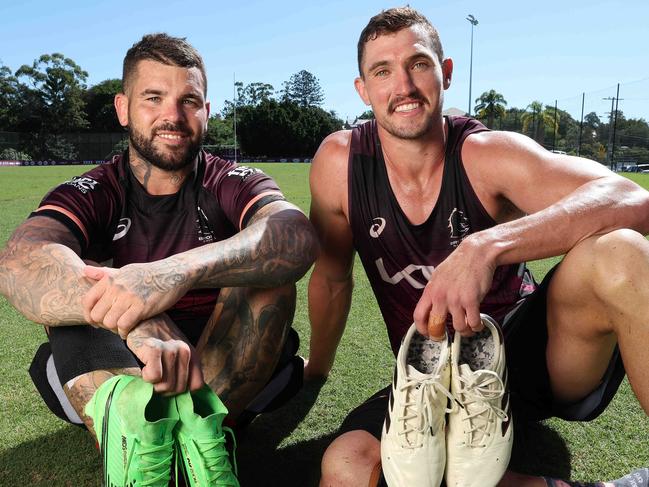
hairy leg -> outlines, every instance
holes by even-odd
[[[131,367],[127,368],[119,368],[103,370],[97,370],[83,374],[71,380],[62,387],[71,404],[77,413],[93,436],[96,436],[92,419],[85,414],[84,409],[98,388],[105,382],[115,375],[128,375],[137,376],[141,375],[140,369],[136,367]]]
[[[231,418],[236,418],[268,381],[277,363],[294,316],[296,294],[294,284],[278,288],[268,289],[236,288],[225,288],[221,290],[215,309],[200,339],[197,347],[205,380],[219,396],[229,410]]]
[[[597,387],[608,365],[615,343],[619,345],[630,383],[645,412],[649,415],[649,376],[646,372],[646,350],[649,345],[649,242],[642,236],[629,230],[619,230],[606,235],[592,237],[583,241],[568,253],[552,279],[548,293],[548,345],[546,353],[552,388],[557,398],[567,402],[579,400]]]

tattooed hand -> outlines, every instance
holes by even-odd
[[[165,311],[175,304],[190,288],[190,283],[185,275],[180,272],[176,266],[170,265],[165,261],[158,261],[153,263],[141,264],[131,264],[118,269],[92,267],[88,266],[84,268],[84,275],[98,282],[87,292],[82,301],[85,319],[90,323],[110,330],[125,338],[134,327],[143,320]]]
[[[127,346],[138,358],[144,365],[142,372],[142,378],[146,381],[154,384],[154,390],[159,393],[178,394],[188,390],[196,390],[203,386],[204,382],[203,376],[200,366],[200,360],[194,347],[189,344],[187,339],[168,316],[162,314],[146,320],[133,329],[126,338]]]

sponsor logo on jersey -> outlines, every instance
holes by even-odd
[[[409,264],[407,267],[391,276],[387,272],[383,263],[383,259],[380,258],[375,261],[376,266],[381,277],[384,281],[395,285],[404,280],[416,289],[423,289],[431,277],[434,270],[434,266]],[[423,278],[421,283],[411,275],[419,270]]]
[[[98,182],[90,177],[80,176],[74,176],[71,180],[64,183],[64,184],[72,186],[79,190],[81,193],[86,194],[90,191],[94,190]]]
[[[374,218],[373,223],[369,229],[369,233],[372,238],[378,238],[383,231],[386,225],[386,221],[383,217]]]
[[[243,181],[251,175],[262,172],[260,169],[244,166],[240,166],[228,172],[226,175],[232,177],[240,177]]]
[[[206,215],[200,206],[198,206],[197,209],[199,213],[199,218],[197,218],[196,223],[198,238],[197,236],[199,242],[204,243],[212,242],[215,238],[213,233],[209,226],[209,221]]]
[[[453,247],[457,247],[468,234],[470,230],[470,226],[469,221],[461,210],[454,208],[451,213],[448,219],[448,227],[450,231],[450,243]]]
[[[113,238],[113,241],[119,240],[127,234],[131,226],[131,220],[128,218],[121,218],[117,226],[116,232]]]

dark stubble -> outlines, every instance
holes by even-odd
[[[153,166],[166,171],[178,171],[192,164],[199,152],[201,147],[201,139],[195,140],[191,140],[190,144],[183,150],[170,150],[163,152],[157,149],[154,145],[153,141],[157,133],[161,131],[172,131],[191,136],[191,130],[182,124],[175,124],[167,123],[155,129],[149,139],[134,127],[128,126],[130,144],[141,157]]]

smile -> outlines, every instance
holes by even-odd
[[[412,102],[414,103],[410,103],[399,105],[397,106],[394,111],[397,112],[405,112],[414,110],[420,107],[422,105],[418,102]]]
[[[184,137],[183,135],[179,135],[163,133],[158,133],[157,136],[168,140],[179,140],[183,138]]]

